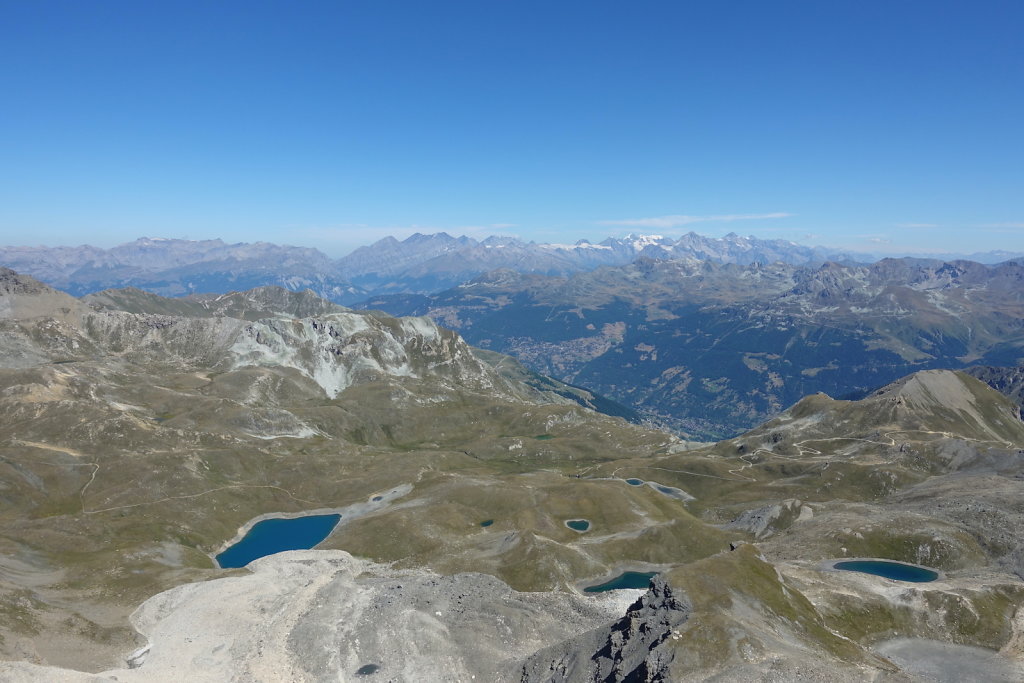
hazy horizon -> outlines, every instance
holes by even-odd
[[[676,240],[691,232],[705,238],[722,239],[732,234],[739,238],[760,239],[782,239],[778,238],[760,238],[755,235],[742,235],[738,233],[728,233],[724,235],[709,235],[690,230],[685,233],[669,233],[639,232],[609,235],[598,238],[581,237],[568,242],[539,242],[512,235],[484,235],[478,236],[448,233],[444,230],[433,233],[411,233],[400,237],[393,235],[377,238],[370,242],[362,243],[350,249],[340,251],[323,248],[323,245],[276,240],[227,240],[216,236],[196,238],[184,237],[167,237],[155,235],[142,235],[130,240],[113,244],[85,243],[71,244],[0,244],[0,248],[8,247],[23,248],[93,247],[103,249],[109,249],[143,240],[162,241],[183,240],[197,242],[219,240],[226,244],[250,244],[261,242],[284,246],[316,249],[333,259],[343,258],[364,247],[368,247],[389,236],[402,242],[417,234],[428,235],[447,233],[453,238],[468,237],[481,241],[489,237],[501,237],[519,239],[525,243],[548,244],[563,246],[571,246],[581,241],[597,244],[606,239],[616,238],[623,239],[632,235],[638,237],[664,237]],[[890,257],[932,257],[937,258],[987,256],[1003,252],[1016,255],[1024,255],[1024,250],[1000,249],[957,252],[939,251],[911,251],[896,253],[873,252],[839,248],[793,240],[787,240],[802,247],[817,248],[848,253],[853,256],[863,257],[867,261]]]

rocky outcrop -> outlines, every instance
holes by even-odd
[[[0,320],[24,320],[46,316],[61,319],[81,313],[87,308],[74,298],[54,289],[32,277],[7,268],[0,267]]]
[[[688,600],[663,579],[655,576],[649,590],[629,607],[625,615],[609,626],[591,631],[578,638],[544,649],[531,656],[522,668],[521,683],[575,683],[613,681],[669,681],[669,666],[676,657],[676,650],[672,646],[674,631],[689,619],[692,609]]]
[[[733,521],[725,525],[725,528],[745,531],[752,534],[756,539],[761,539],[788,527],[796,521],[813,518],[813,509],[799,500],[789,499],[780,502],[745,511]]]
[[[425,318],[400,318],[356,312],[346,312],[301,319],[265,319],[245,326],[230,349],[233,368],[255,365],[294,368],[317,383],[331,399],[351,385],[388,377],[431,378],[440,386],[452,383],[509,394],[512,386],[490,367],[478,360],[460,337]]]

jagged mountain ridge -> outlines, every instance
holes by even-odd
[[[113,353],[134,363],[164,363],[171,359],[229,370],[251,366],[292,369],[316,383],[331,399],[356,382],[372,381],[386,376],[428,379],[438,384],[469,383],[502,393],[512,385],[479,360],[457,335],[424,318],[395,319],[385,315],[353,311],[322,300],[309,293],[297,293],[274,287],[183,301],[162,299],[139,290],[103,293],[85,301],[103,302],[103,307],[92,308],[29,277],[4,269],[0,273],[10,336],[24,343],[46,331],[51,362],[84,360]],[[164,313],[183,302],[177,315]],[[12,353],[5,364],[18,364]]]
[[[351,310],[321,298],[310,291],[296,292],[273,286],[219,295],[192,295],[182,298],[170,299],[132,288],[104,291],[82,297],[82,301],[95,308],[121,311],[138,314],[198,317],[227,317],[253,322],[270,318],[304,318],[340,314],[344,317],[352,314]],[[601,413],[622,417],[632,422],[640,422],[640,415],[629,408],[580,387],[573,386],[528,370],[514,359],[506,355],[473,348],[472,353],[505,377],[516,382],[521,382],[542,392],[549,392]]]
[[[590,388],[685,431],[716,438],[751,427],[805,395],[822,392],[838,397],[863,394],[918,369],[959,368],[978,363],[1017,365],[1024,359],[1024,263],[1016,261],[990,266],[964,261],[945,262],[919,259],[886,259],[870,265],[843,265],[829,262],[815,268],[777,264],[745,266],[694,261],[641,259],[635,263],[557,278],[498,270],[440,294],[375,297],[360,305],[406,315],[427,315],[462,334],[474,345],[513,355],[533,370]]]
[[[228,244],[219,239],[194,241],[182,239],[142,238],[107,250],[85,245],[77,247],[0,247],[0,265],[38,278],[77,297],[111,288],[135,287],[161,295],[178,297],[193,293],[223,293],[274,284],[295,291],[310,289],[335,303],[352,304],[374,295],[394,293],[432,293],[454,286],[490,271],[504,268],[524,273],[564,276],[606,266],[624,265],[642,258],[662,260],[709,260],[717,263],[817,265],[830,259],[849,263],[875,261],[875,256],[800,245],[786,240],[743,237],[732,233],[721,238],[709,238],[691,232],[676,239],[655,235],[631,235],[621,238],[612,237],[595,244],[583,239],[573,244],[528,243],[513,237],[494,236],[481,240],[465,236],[455,237],[442,233],[413,235],[401,241],[389,236],[339,259],[332,259],[317,249],[278,245],[263,242]],[[1009,259],[1020,254],[1004,252],[975,255],[986,263]]]
[[[481,241],[465,237],[454,238],[444,233],[429,235],[416,234],[401,242],[388,237],[339,260],[340,269],[354,283],[373,293],[405,292],[420,293],[437,291],[455,285],[492,270],[509,269],[516,272],[560,276],[589,271],[602,266],[624,265],[639,258],[697,260],[744,264],[783,262],[799,264],[819,263],[829,258],[839,258],[840,254],[834,250],[806,247],[784,240],[764,240],[730,234],[722,238],[708,238],[690,232],[677,240],[657,235],[629,235],[623,238],[608,238],[598,243],[580,240],[573,244],[539,244],[506,237],[491,237]]]
[[[143,238],[109,249],[100,249],[86,245],[77,247],[0,247],[0,265],[31,275],[75,296],[79,296],[111,288],[134,287],[165,296],[182,296],[193,293],[222,293],[265,285],[277,285],[293,290],[311,289],[322,297],[337,301],[357,299],[365,294],[340,275],[331,259],[317,249],[277,245],[263,242],[228,244],[219,239],[195,241],[176,239]]]
[[[222,294],[197,294],[179,298],[168,298],[133,288],[106,290],[84,296],[81,300],[93,307],[136,313],[182,315],[194,317],[226,316],[251,321],[272,317],[306,317],[351,311],[350,309],[322,298],[311,290],[295,291],[272,285],[253,288],[245,291],[234,291]]]
[[[317,249],[275,245],[263,242],[227,244],[220,240],[195,240],[144,238],[109,249],[90,247],[0,247],[0,264],[38,278],[77,297],[109,288],[135,287],[164,296],[182,296],[193,293],[222,293],[273,284],[293,290],[311,289],[323,298],[348,305],[375,293],[440,291],[497,268],[512,268],[518,272],[566,275],[608,265],[622,265],[640,257],[670,259],[693,258],[742,263],[782,261],[796,263],[819,262],[835,253],[824,249],[803,247],[791,242],[730,235],[724,238],[707,238],[691,233],[677,240],[656,236],[633,236],[609,238],[596,245],[583,240],[571,245],[527,243],[511,237],[492,237],[482,240],[464,236],[454,237],[442,232],[430,235],[415,234],[401,241],[388,237],[334,261]]]

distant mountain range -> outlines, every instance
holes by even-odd
[[[431,295],[375,296],[360,306],[383,310],[393,315],[425,315],[458,332],[473,345],[513,355],[532,370],[591,389],[700,438],[724,438],[763,421],[805,395],[822,391],[837,398],[856,398],[905,374],[928,368],[961,368],[975,364],[1016,366],[1024,362],[1024,262],[1011,261],[994,267],[967,261],[887,259],[868,265],[826,263],[820,266],[719,264],[709,261],[640,259],[633,263],[564,277],[519,274],[510,270],[493,271],[464,285]]]
[[[847,263],[876,261],[875,256],[800,245],[787,240],[767,240],[730,234],[720,238],[703,237],[692,232],[677,239],[655,235],[631,235],[592,243],[584,239],[572,244],[542,244],[495,236],[480,240],[465,236],[456,237],[443,233],[414,235],[400,241],[390,236],[335,260],[315,248],[287,246],[263,242],[228,244],[219,239],[196,241],[145,237],[107,250],[90,246],[64,247],[0,247],[0,265],[38,278],[76,297],[111,288],[133,287],[163,296],[175,297],[198,293],[224,293],[273,284],[294,291],[310,290],[332,302],[349,305],[377,295],[401,293],[427,294],[442,291],[494,270],[507,269],[519,273],[564,276],[590,271],[603,266],[623,266],[639,259],[670,260],[696,260],[745,265],[779,263],[816,266],[828,261]],[[974,260],[987,263],[1000,262],[1021,254],[1001,252],[973,256]]]
[[[401,241],[388,237],[336,260],[313,248],[285,246],[262,242],[229,244],[219,240],[194,241],[175,239],[144,238],[106,250],[90,246],[64,247],[0,247],[0,264],[38,278],[76,297],[110,288],[134,287],[164,296],[182,296],[194,293],[223,293],[274,284],[294,291],[309,290],[336,303],[350,304],[380,293],[430,293],[443,290],[495,269],[560,276],[630,263],[638,258],[711,260],[722,263],[766,263],[815,264],[827,259],[854,260],[853,256],[779,240],[763,240],[731,234],[723,238],[709,238],[690,233],[676,240],[667,237],[631,235],[624,238],[609,238],[597,244],[582,240],[574,244],[539,244],[506,237],[491,237],[483,240],[438,233],[429,235],[417,234]]]
[[[744,264],[761,263],[817,264],[829,260],[855,260],[854,256],[827,249],[802,246],[786,240],[764,240],[730,234],[722,238],[708,238],[690,232],[677,240],[657,235],[629,235],[623,238],[609,238],[597,243],[581,240],[573,244],[540,244],[502,237],[492,237],[479,241],[465,236],[456,238],[443,233],[431,235],[414,235],[401,242],[389,237],[357,250],[337,262],[341,273],[355,285],[375,294],[394,292],[427,293],[446,289],[493,270],[502,269],[553,276],[563,276],[590,271],[602,266],[621,266],[642,258],[665,260],[710,260],[715,262]]]
[[[109,249],[102,249],[86,245],[74,247],[0,247],[0,265],[37,278],[76,297],[114,287],[133,287],[165,296],[180,296],[203,292],[222,293],[266,285],[278,285],[294,291],[310,289],[320,296],[334,301],[358,299],[364,294],[339,276],[334,261],[316,249],[277,245],[260,242],[252,244],[227,244],[218,239],[197,241],[174,239],[143,238]]]

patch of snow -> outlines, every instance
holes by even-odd
[[[570,244],[547,243],[545,244],[539,244],[536,246],[543,249],[558,250],[563,250],[570,251],[578,249],[612,250],[611,246],[588,243]]]
[[[657,245],[666,239],[661,235],[639,235],[629,234],[625,239],[630,241],[631,246],[636,250],[639,251],[648,246]]]
[[[307,438],[315,436],[324,436],[323,432],[316,430],[305,425],[295,433],[281,433],[269,435],[263,435],[246,432],[247,436],[263,440],[271,440],[279,438]]]

